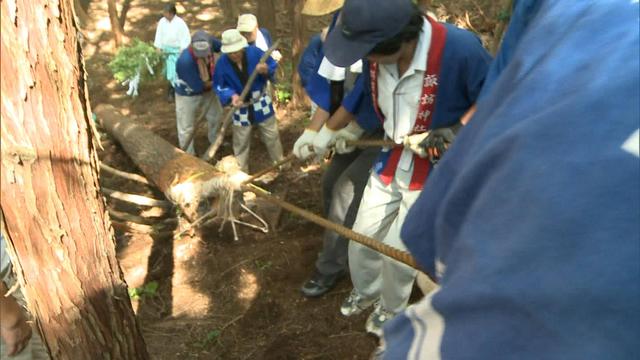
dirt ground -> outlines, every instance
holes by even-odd
[[[351,289],[350,280],[344,279],[334,291],[319,299],[305,299],[298,290],[312,271],[314,262],[321,245],[323,228],[283,211],[277,227],[266,234],[241,228],[239,241],[235,242],[228,225],[220,232],[218,223],[204,228],[193,236],[186,236],[174,241],[171,235],[149,235],[116,231],[118,254],[129,288],[139,288],[147,284],[158,284],[157,289],[133,298],[132,302],[140,320],[147,345],[153,359],[367,359],[378,341],[364,332],[365,314],[350,319],[339,315],[339,305]],[[126,116],[146,126],[171,143],[177,144],[174,104],[166,101],[166,84],[162,79],[144,83],[137,98],[126,97],[126,89],[114,80],[106,65],[115,53],[105,1],[90,1],[88,9],[90,20],[83,28],[85,57],[92,107],[104,102],[112,104]],[[302,172],[298,164],[265,187],[274,192],[286,195],[287,201],[320,214],[320,170]],[[118,1],[126,10],[125,34],[152,42],[163,3],[157,0]],[[216,35],[235,24],[235,19],[225,18],[217,0],[206,0],[193,5],[186,1],[178,2],[179,11],[192,31],[202,28]],[[308,116],[305,109],[292,110],[283,106],[277,109],[281,136],[285,153],[289,153]],[[102,139],[101,161],[124,171],[138,172],[135,166],[118,145],[105,134]],[[162,193],[148,187],[103,173],[100,178],[102,186],[126,192],[162,198]],[[255,172],[267,166],[269,160],[256,134],[252,142],[251,169]],[[290,19],[278,8],[278,28],[274,35],[283,39],[285,57]],[[204,125],[196,135],[196,150],[201,153],[209,146]],[[308,21],[309,35],[319,30],[327,18]],[[109,199],[109,207],[121,211],[140,212]],[[232,155],[229,138],[217,156]],[[250,2],[242,2],[240,12],[254,11]],[[482,18],[475,23],[489,27]],[[182,220],[174,233],[186,225]],[[440,6],[438,16],[447,11]],[[469,21],[468,14],[462,22]]]
[[[376,345],[376,339],[364,333],[365,315],[353,318],[344,318],[338,313],[339,305],[351,289],[349,280],[345,279],[334,291],[320,299],[308,300],[301,296],[299,288],[310,274],[321,243],[322,228],[287,213],[282,213],[278,228],[266,234],[247,229],[240,229],[240,241],[235,242],[228,224],[221,233],[217,224],[204,228],[193,237],[187,236],[175,241],[168,235],[149,235],[116,231],[118,254],[129,288],[138,288],[150,283],[158,283],[158,290],[131,300],[142,324],[144,336],[153,359],[366,359]],[[173,144],[177,144],[175,125],[175,106],[165,100],[166,83],[160,80],[143,84],[140,96],[134,99],[125,95],[126,89],[114,81],[106,65],[114,53],[105,5],[95,1],[90,4],[89,13],[92,21],[85,29],[85,55],[92,107],[102,103],[111,103],[125,115],[146,126]],[[266,188],[280,194],[286,189],[288,200],[306,209],[320,213],[320,171],[309,172],[301,180],[298,163],[289,174],[283,174]],[[162,6],[159,1],[134,1],[130,1],[125,30],[127,35],[151,42]],[[219,36],[220,32],[234,23],[222,18],[215,1],[201,1],[197,8],[191,7],[183,16],[192,29],[204,28]],[[287,154],[303,126],[304,111],[291,111],[281,107],[278,111],[283,146]],[[123,171],[139,172],[117,143],[104,134],[102,143],[104,148],[100,155],[102,161]],[[100,178],[102,186],[126,192],[163,198],[157,190],[103,173]],[[251,155],[251,167],[254,172],[268,165],[268,159],[263,144],[254,136]],[[202,152],[209,145],[203,125],[196,137],[196,150]],[[108,200],[109,206],[120,211],[134,212],[119,202]],[[230,138],[221,149],[221,155],[231,155]]]

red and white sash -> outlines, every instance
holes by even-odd
[[[423,80],[423,87],[416,119],[414,127],[411,134],[425,133],[430,127],[435,108],[437,89],[438,91],[438,77],[440,73],[441,61],[446,39],[446,27],[434,20],[430,16],[425,16],[432,28],[431,40],[430,47],[427,58],[427,66]],[[413,154],[414,167],[409,189],[412,190],[421,190],[431,167],[429,160]],[[404,148],[401,144],[392,149],[388,159],[379,174],[380,179],[388,186],[395,176],[396,169]],[[378,98],[378,63],[370,63],[370,72],[372,95],[375,110],[381,122],[386,121],[379,107]]]

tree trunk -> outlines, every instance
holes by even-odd
[[[1,123],[2,161],[0,203],[9,252],[29,307],[36,319],[45,342],[53,359],[148,359],[147,350],[130,303],[126,285],[115,254],[113,233],[98,184],[98,162],[95,144],[99,141],[92,128],[83,61],[72,11],[72,0],[33,0],[19,2],[1,1],[1,52],[2,92]]]
[[[226,174],[219,171],[211,165],[178,149],[146,128],[126,119],[110,105],[98,105],[95,111],[104,129],[120,143],[125,151],[142,171],[165,195],[168,199],[180,207],[191,221],[198,217],[197,213],[201,202],[205,201],[211,197],[219,197],[228,185],[228,178]]]
[[[491,54],[495,56],[500,46],[503,37],[508,25],[512,10],[513,6],[513,0],[501,0],[496,3],[498,7],[498,11],[496,11],[498,19],[498,21],[493,31],[493,36],[489,45],[489,50]]]
[[[232,23],[234,28],[237,21],[237,16],[238,18],[239,12],[238,6],[236,0],[220,0],[220,4],[222,8],[225,19],[225,22]]]
[[[89,21],[89,17],[87,13],[81,3],[80,0],[74,0],[74,7],[75,13],[79,21],[80,28],[81,27],[86,27]]]
[[[276,27],[276,0],[258,0],[257,3],[257,16],[259,23],[260,27],[266,28],[270,31],[272,35],[275,35]]]
[[[111,27],[115,42],[117,47],[121,46],[125,40],[124,31],[119,19],[116,5],[115,0],[107,0],[108,10]]]
[[[301,55],[304,50],[305,38],[305,20],[301,13],[304,4],[304,0],[287,0],[287,6],[289,13],[289,18],[293,20],[292,27],[291,60],[292,64],[291,82],[292,86],[292,106],[296,107],[302,104],[305,98],[305,93],[301,83],[299,75],[296,70],[300,60]]]
[[[417,3],[417,4],[422,11],[426,12],[430,10],[431,2],[431,0],[418,0]]]

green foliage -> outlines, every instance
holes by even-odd
[[[137,300],[145,296],[152,297],[156,296],[159,285],[157,281],[152,281],[140,287],[136,288],[129,288],[128,292],[131,299]]]
[[[509,22],[511,15],[509,9],[503,9],[497,14],[497,18],[498,20],[506,23],[507,22]]]
[[[275,87],[275,93],[276,101],[281,104],[285,104],[289,102],[291,100],[292,96],[292,92],[290,84],[277,83]]]
[[[134,77],[139,70],[143,80],[152,76],[148,69],[149,67],[153,70],[154,74],[158,74],[158,69],[162,59],[162,55],[150,44],[142,41],[138,39],[134,39],[131,44],[120,48],[115,56],[108,65],[115,79],[121,82]]]
[[[221,335],[221,331],[216,329],[212,329],[214,330],[209,331],[203,339],[197,343],[198,346],[202,348],[206,347],[214,343],[215,342],[219,341],[219,336]]]
[[[267,269],[272,266],[272,262],[270,261],[263,261],[258,259],[254,261],[255,265],[256,266],[258,270],[263,271]]]

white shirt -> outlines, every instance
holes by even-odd
[[[255,46],[257,47],[265,52],[269,49],[269,47],[265,38],[262,32],[258,28],[255,42]],[[271,53],[271,57],[277,62],[279,62],[282,57],[282,54],[276,49]]]
[[[164,17],[162,17],[158,23],[155,36],[154,45],[156,48],[171,47],[177,47],[182,50],[188,47],[191,41],[191,38],[188,26],[183,19],[176,15],[175,14],[171,22]]]
[[[262,50],[266,52],[269,48],[269,47],[263,34],[261,30],[259,29],[258,28],[255,42],[255,46]]]
[[[337,66],[333,64],[324,56],[318,70],[318,74],[324,78],[333,81],[341,81],[345,80],[346,74],[346,68]],[[362,62],[363,61],[359,60],[350,66],[350,71],[353,73],[362,73]]]
[[[419,102],[423,87],[423,79],[426,68],[427,57],[431,42],[431,24],[425,20],[417,44],[412,62],[404,74],[399,78],[397,64],[381,64],[378,68],[378,103],[381,111],[385,118],[383,126],[387,137],[391,139],[398,144],[402,143],[404,137],[412,132],[418,112]],[[412,166],[413,154],[409,149],[405,149],[400,159],[398,166],[408,172]]]

